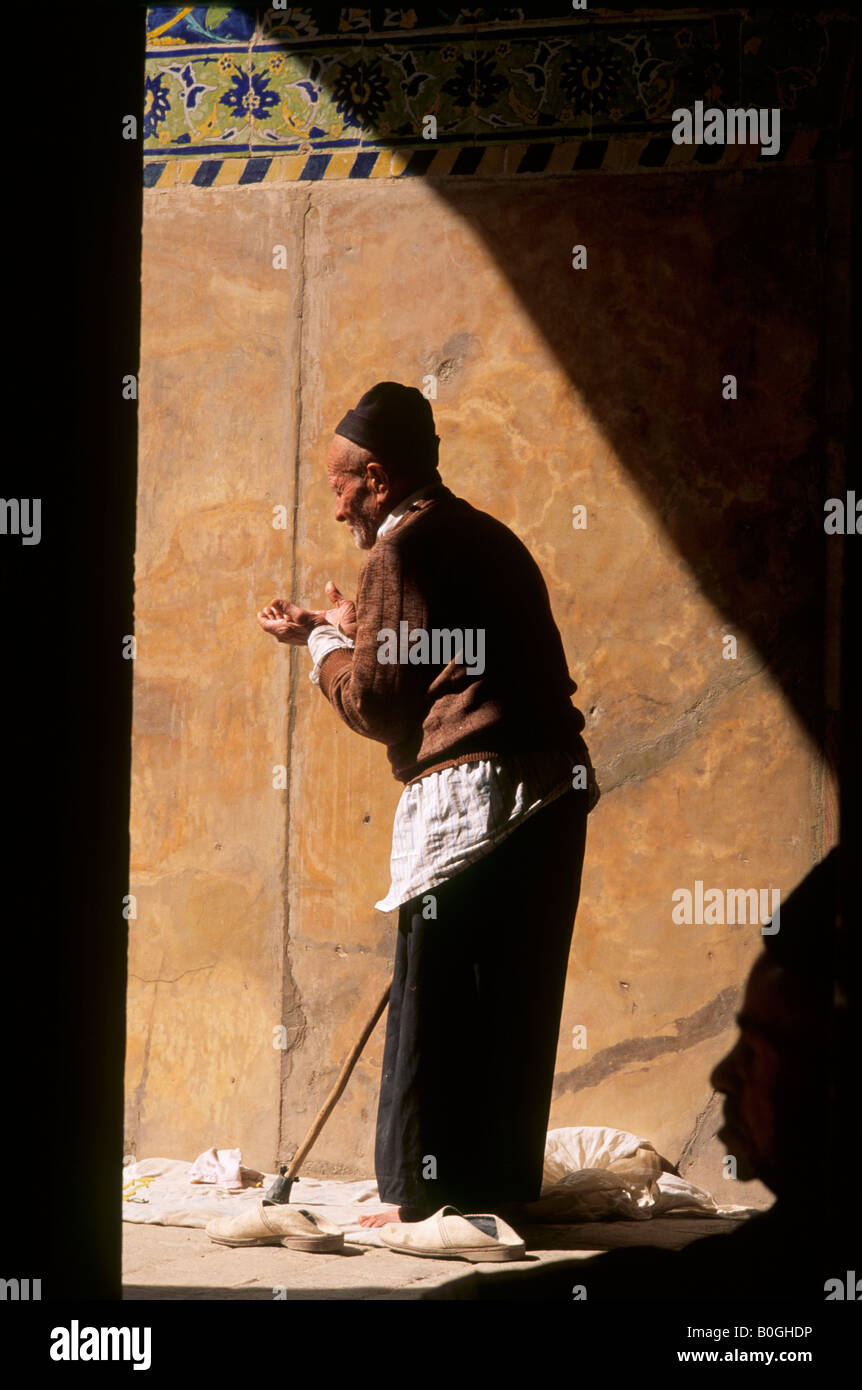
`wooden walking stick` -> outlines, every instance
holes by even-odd
[[[291,1187],[299,1175],[299,1169],[319,1136],[325,1123],[343,1092],[354,1067],[388,1002],[393,981],[390,979],[345,1061],[330,1092],[315,1118],[303,1141],[292,1157],[288,1166],[281,1166],[279,1175],[265,1196],[273,1202],[289,1203]]]

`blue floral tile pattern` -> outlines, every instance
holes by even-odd
[[[699,102],[726,107],[742,104],[781,108],[783,131],[839,129],[847,117],[844,104],[852,51],[852,20],[838,12],[802,15],[777,11],[697,12],[642,12],[636,17],[572,13],[571,5],[551,4],[536,8],[287,8],[232,6],[153,6],[147,10],[147,53],[142,115],[146,159],[190,159],[204,154],[243,157],[401,149],[422,150],[426,166],[434,158],[427,148],[650,136],[668,141],[673,110]]]
[[[256,32],[257,11],[243,7],[205,6],[167,6],[149,7],[147,11],[147,47],[186,46],[207,43],[248,45]]]

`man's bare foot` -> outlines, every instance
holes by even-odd
[[[390,1207],[381,1212],[369,1214],[359,1218],[358,1224],[367,1228],[376,1228],[392,1222],[414,1222],[422,1219],[420,1214],[403,1207]],[[528,1203],[505,1203],[491,1206],[486,1209],[495,1213],[508,1223],[524,1220],[527,1214]]]
[[[397,1207],[389,1208],[382,1212],[370,1214],[359,1218],[359,1225],[370,1228],[382,1226],[391,1222],[402,1222],[401,1209]]]

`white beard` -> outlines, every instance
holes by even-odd
[[[368,531],[356,525],[350,527],[351,534],[353,538],[355,546],[361,550],[370,549],[373,545],[376,539],[376,533],[373,535]]]

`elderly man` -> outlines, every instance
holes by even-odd
[[[561,640],[540,571],[522,542],[503,524],[454,495],[440,480],[432,407],[417,389],[385,381],[370,389],[339,423],[327,457],[328,481],[336,496],[335,520],[349,524],[357,547],[369,553],[359,575],[355,607],[329,582],[330,610],[317,613],[279,599],[257,615],[262,627],[284,643],[307,644],[314,663],[311,678],[350,729],[386,745],[392,772],[403,788],[395,818],[389,892],[376,906],[399,915],[377,1122],[375,1164],[380,1196],[394,1208],[364,1223],[420,1222],[449,1205],[465,1213],[501,1213],[512,1219],[539,1191],[568,955],[579,893],[587,814],[598,797]]]

